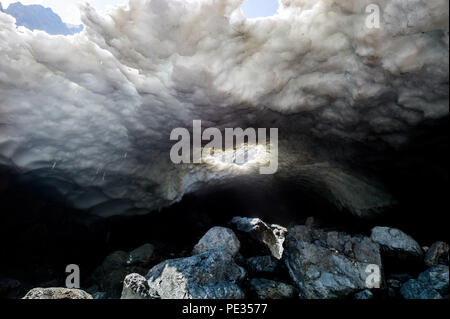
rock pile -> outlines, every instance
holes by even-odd
[[[120,298],[125,276],[131,273],[145,274],[154,259],[154,247],[150,244],[145,244],[128,253],[124,251],[116,251],[107,256],[102,263],[93,273],[91,277],[91,281],[96,284],[89,288],[89,292],[92,292],[94,298]]]
[[[224,227],[212,227],[195,245],[190,256],[159,261],[154,258],[154,248],[150,243],[130,252],[117,251],[109,255],[91,276],[96,279],[97,286],[89,289],[93,296],[81,290],[60,288],[35,288],[26,295],[26,299],[97,298],[149,299],[240,299],[247,298],[270,299],[300,298],[305,299],[327,299],[344,298],[365,299],[380,298],[439,299],[448,298],[448,288],[449,276],[448,263],[449,245],[443,242],[436,242],[425,252],[413,238],[398,229],[386,227],[373,227],[370,236],[323,229],[311,222],[287,229],[277,225],[270,225],[259,219],[236,217],[229,223],[234,230]],[[411,260],[422,264],[422,271],[415,273],[408,268],[402,273],[393,273],[385,264],[385,258],[401,261]]]

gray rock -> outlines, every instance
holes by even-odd
[[[287,229],[281,226],[273,224],[272,225],[268,225],[258,218],[234,217],[230,223],[238,230],[245,233],[249,234],[254,239],[264,244],[275,258],[281,259],[283,252],[283,242],[284,242]]]
[[[399,291],[403,283],[402,281],[395,279],[392,278],[387,280],[387,285],[388,289],[387,292],[389,297],[396,298],[399,296]]]
[[[368,289],[366,289],[362,291],[355,294],[354,297],[355,299],[364,300],[372,299],[374,296],[372,292]]]
[[[99,286],[94,284],[94,285],[91,286],[85,289],[86,292],[92,295],[93,295],[99,291],[100,291],[100,290]]]
[[[20,289],[22,285],[21,282],[15,279],[11,278],[1,278],[0,281],[0,298],[14,298],[18,296],[19,292]]]
[[[305,220],[305,226],[309,227],[310,228],[320,228],[320,222],[316,217],[310,216]]]
[[[94,292],[96,293],[92,294],[93,299],[107,299],[107,295],[106,292]]]
[[[256,295],[258,299],[290,299],[296,297],[296,291],[294,287],[290,285],[280,282],[260,278],[256,278],[249,281],[249,289]]]
[[[409,275],[411,274],[403,273],[397,274],[399,273],[395,274],[391,274],[390,277],[391,279],[396,280],[402,283],[403,283],[411,279],[413,279],[413,276]]]
[[[444,265],[438,265],[432,267],[420,274],[418,278],[409,280],[400,288],[400,294],[406,299],[444,299],[448,298],[449,280],[449,267]]]
[[[246,260],[239,252],[234,258],[234,259],[236,263],[237,264],[242,267],[246,268]]]
[[[22,299],[93,299],[93,297],[89,294],[84,291],[79,289],[75,289],[61,288],[34,288],[29,291]]]
[[[193,250],[193,254],[200,254],[209,250],[219,249],[227,251],[234,257],[239,251],[240,247],[240,243],[236,235],[231,229],[223,227],[213,227],[205,234],[195,246]]]
[[[388,287],[395,289],[399,289],[401,286],[401,282],[398,280],[394,279],[390,279],[388,280],[387,281]]]
[[[285,243],[285,251],[283,259],[288,269],[291,278],[297,287],[302,298],[313,299],[328,299],[346,297],[368,288],[367,282],[371,270],[371,265],[375,265],[380,271],[379,281],[380,285],[384,282],[379,246],[366,237],[362,236],[352,236],[338,232],[328,232],[304,226],[296,226],[289,231]]]
[[[372,241],[379,244],[383,252],[388,256],[401,259],[421,259],[423,256],[423,252],[419,244],[411,237],[398,229],[386,227],[381,227],[377,226],[372,229],[371,236]]]
[[[438,292],[433,289],[429,289],[420,282],[416,280],[412,279],[407,282],[402,286],[400,290],[400,294],[403,298],[408,299],[442,299],[442,297]]]
[[[274,273],[278,265],[278,260],[275,258],[271,256],[257,256],[255,257],[251,257],[245,260],[244,263],[246,268],[249,272],[254,274],[263,273]]]
[[[106,292],[108,297],[113,298],[120,298],[123,285],[123,281],[127,274],[134,273],[141,273],[145,275],[146,269],[140,266],[128,264],[130,254],[123,251],[115,251],[106,257],[100,266],[93,272],[92,279],[99,287],[101,291]]]
[[[449,245],[444,242],[441,241],[434,243],[428,250],[425,255],[424,261],[427,266],[430,267],[440,264],[447,264],[448,266]]]
[[[140,265],[144,267],[149,266],[154,259],[154,246],[148,243],[137,248],[129,253],[125,263],[128,265]]]
[[[398,296],[397,291],[397,290],[391,287],[389,287],[388,290],[388,296],[392,298],[396,298]]]
[[[146,276],[148,280],[149,288],[162,299],[240,299],[246,296],[238,284],[246,277],[246,271],[235,263],[232,256],[229,252],[222,250],[208,250],[206,252],[186,258],[173,259],[162,262],[151,269]]]
[[[145,277],[135,273],[126,276],[124,280],[123,288],[121,296],[121,299],[154,299],[158,298],[158,294],[153,290],[149,287],[148,281]]]

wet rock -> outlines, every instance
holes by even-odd
[[[305,222],[305,226],[312,228],[316,228],[320,227],[320,224],[317,219],[311,216],[307,218]]]
[[[155,250],[154,246],[148,243],[137,248],[129,253],[125,263],[128,265],[139,265],[143,267],[150,266],[151,263],[154,259],[154,250]]]
[[[285,251],[283,259],[288,269],[291,278],[297,287],[302,298],[313,299],[328,299],[346,297],[368,288],[367,279],[372,288],[375,282],[368,277],[375,268],[379,270],[380,277],[372,276],[381,285],[383,281],[383,273],[379,246],[366,237],[362,236],[351,236],[344,233],[333,231],[329,232],[304,226],[296,226],[289,231],[285,243]]]
[[[17,297],[18,293],[18,291],[21,287],[22,286],[21,282],[15,279],[11,278],[0,278],[0,298],[13,298]]]
[[[368,289],[366,289],[362,291],[355,294],[354,297],[355,299],[364,300],[372,299],[374,296],[372,292]]]
[[[127,252],[121,251],[115,251],[106,257],[102,263],[93,273],[92,277],[99,287],[101,291],[105,291],[109,297],[117,298],[119,295],[123,280],[127,273],[126,267],[126,263],[128,256]]]
[[[294,287],[290,285],[284,283],[266,279],[256,278],[249,281],[249,288],[251,292],[253,292],[258,299],[290,299],[296,297],[296,291]]]
[[[401,273],[399,274],[391,274],[390,277],[391,279],[396,280],[402,283],[414,278],[409,274],[405,273]]]
[[[449,270],[448,266],[440,265],[432,267],[420,274],[418,278],[409,280],[401,286],[400,293],[405,299],[444,299],[448,298],[449,278]]]
[[[130,254],[123,251],[115,251],[106,257],[102,263],[94,272],[92,276],[93,281],[99,286],[101,292],[105,292],[109,298],[118,298],[120,297],[123,285],[123,281],[126,275],[132,273],[138,273],[145,274],[145,268],[135,265],[128,264]]]
[[[231,222],[231,225],[241,232],[245,233],[249,235],[256,241],[265,245],[273,256],[278,259],[281,259],[283,252],[283,243],[285,239],[285,234],[287,233],[287,229],[281,226],[273,224],[269,225],[265,223],[258,218],[234,217]]]
[[[246,268],[246,260],[239,252],[234,258],[235,263],[242,267]]]
[[[162,262],[151,269],[146,276],[150,289],[162,299],[239,299],[246,297],[244,293],[238,284],[246,277],[246,271],[235,263],[232,256],[229,252],[222,250],[208,250],[206,252],[186,258],[173,259]]]
[[[100,287],[98,285],[94,285],[84,290],[88,293],[92,295],[93,299],[108,299],[109,296],[108,295],[106,292],[100,291]]]
[[[34,288],[27,293],[22,299],[93,299],[91,295],[82,290],[78,289],[58,288]]]
[[[93,299],[107,299],[107,295],[106,292],[94,292],[96,293],[92,294]]]
[[[277,268],[278,264],[278,260],[275,258],[269,255],[270,256],[261,256],[251,257],[247,259],[244,261],[245,267],[249,272],[250,273],[254,274],[263,273],[274,273]]]
[[[388,288],[387,293],[389,297],[393,298],[397,298],[399,294],[399,290],[402,284],[403,283],[399,280],[395,279],[388,279],[387,282],[387,286]]]
[[[399,289],[400,288],[402,283],[398,280],[394,279],[390,279],[388,280],[387,281],[388,287],[395,289]]]
[[[209,250],[220,249],[229,252],[234,257],[239,251],[240,247],[240,243],[236,235],[231,229],[223,227],[213,227],[205,234],[195,246],[193,250],[193,254],[200,254]]]
[[[434,243],[428,250],[425,255],[424,261],[427,266],[430,267],[440,264],[448,264],[449,249],[449,245],[444,242],[441,241]]]
[[[381,248],[383,253],[390,257],[401,259],[421,259],[423,255],[423,252],[419,244],[411,237],[398,229],[386,227],[381,227],[377,226],[372,229],[371,236],[372,241],[379,244]]]
[[[158,298],[158,294],[149,287],[148,281],[145,277],[135,273],[126,276],[124,281],[123,288],[121,296],[121,299],[154,299]]]
[[[396,298],[398,296],[397,292],[394,288],[390,287],[389,286],[387,295],[392,298]]]

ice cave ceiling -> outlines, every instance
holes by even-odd
[[[189,192],[204,191],[221,184],[234,183],[239,187],[242,176],[254,187],[265,187],[278,180],[287,180],[318,194],[359,217],[380,211],[397,201],[373,166],[394,170],[391,160],[448,118],[449,1],[445,0],[420,1],[382,0],[282,0],[277,16],[261,19],[245,19],[240,10],[241,0],[200,0],[194,1],[130,0],[128,5],[112,9],[108,15],[100,15],[89,5],[82,6],[82,20],[86,27],[82,33],[72,36],[50,36],[43,32],[16,28],[13,18],[0,12],[0,164],[15,171],[24,179],[31,178],[51,187],[74,206],[100,216],[128,213],[140,213],[170,205]],[[204,127],[275,127],[279,129],[279,169],[276,175],[261,176],[254,170],[237,171],[229,167],[219,168],[202,164],[176,165],[170,161],[169,152],[173,142],[169,140],[171,129],[178,127],[192,128],[192,120],[202,120]],[[368,14],[365,9],[370,4],[378,4],[381,10],[380,28],[367,28],[365,24]]]

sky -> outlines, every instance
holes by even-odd
[[[244,14],[247,18],[251,18],[264,17],[271,16],[275,14],[277,10],[279,5],[277,0],[246,0],[241,7]]]
[[[109,6],[124,4],[128,0],[19,0],[23,4],[39,4],[50,8],[60,16],[64,22],[75,24],[81,24],[79,10],[77,6],[78,3],[87,2],[89,3],[100,12],[105,12]],[[245,0],[242,7],[244,15],[248,18],[264,17],[274,15],[278,7],[278,0]],[[18,0],[0,0],[4,8],[7,8],[10,3],[18,2]]]

